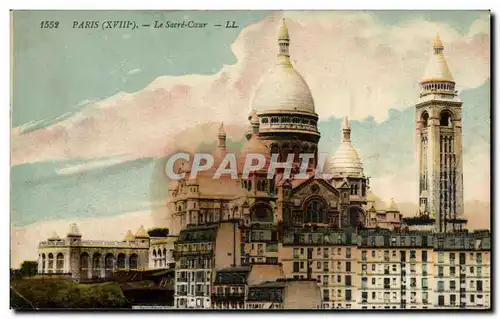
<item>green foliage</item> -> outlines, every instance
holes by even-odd
[[[33,277],[28,279],[16,280],[11,281],[11,308],[30,308],[90,308],[130,308],[130,305],[123,294],[120,286],[116,283],[86,284],[79,284],[70,279],[62,278]]]
[[[36,261],[24,261],[21,265],[21,266],[20,270],[24,277],[25,276],[33,276],[37,274],[38,269],[38,265]]]
[[[24,261],[21,265],[20,269],[10,269],[10,276],[11,280],[20,279],[27,277],[35,276],[37,273],[37,262],[35,261]]]
[[[148,229],[148,233],[150,237],[167,237],[169,234],[169,229],[167,228],[153,228],[149,230]]]

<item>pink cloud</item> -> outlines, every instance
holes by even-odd
[[[459,87],[466,88],[477,87],[489,78],[490,49],[489,16],[473,24],[468,35],[460,35],[448,25],[419,21],[410,21],[406,24],[391,27],[380,24],[369,15],[361,12],[290,12],[287,16],[291,38],[291,53],[295,66],[308,82],[315,100],[316,110],[322,118],[350,115],[353,119],[373,116],[380,121],[385,119],[389,108],[401,108],[411,106],[418,98],[418,83],[431,51],[431,40],[438,30],[441,34],[449,63]],[[261,77],[274,63],[277,50],[276,37],[280,14],[273,14],[267,18],[242,30],[231,47],[237,58],[236,64],[223,67],[219,73],[211,76],[191,75],[175,77],[171,76],[160,76],[139,92],[118,94],[109,98],[83,106],[81,112],[54,125],[24,134],[14,127],[12,134],[12,165],[55,159],[90,158],[109,156],[121,156],[125,159],[163,155],[174,144],[178,145],[179,133],[207,122],[223,122],[245,125],[253,93]]]

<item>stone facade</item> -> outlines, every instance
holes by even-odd
[[[40,274],[62,274],[70,276],[77,280],[90,280],[94,279],[111,278],[114,270],[136,270],[149,268],[149,255],[150,239],[141,226],[135,237],[129,232],[123,241],[114,241],[82,240],[82,236],[79,232],[76,224],[72,224],[66,237],[62,239],[55,234],[45,241],[39,243],[38,269]]]

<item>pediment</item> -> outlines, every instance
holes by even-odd
[[[330,207],[337,207],[337,203],[339,199],[339,190],[334,187],[329,183],[322,179],[318,179],[312,178],[296,186],[292,191],[292,201],[295,206],[299,206],[304,200],[312,195],[317,195],[324,198],[329,203]]]

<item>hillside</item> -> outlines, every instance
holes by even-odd
[[[11,308],[16,309],[56,309],[97,308],[104,309],[131,308],[117,283],[88,284],[79,284],[70,279],[62,278],[34,277],[32,278],[11,281],[11,294],[10,299]]]

